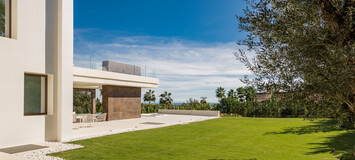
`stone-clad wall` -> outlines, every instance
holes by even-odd
[[[102,90],[103,108],[103,112],[108,114],[107,115],[107,120],[129,119],[132,118],[140,118],[141,116],[141,88],[128,87],[112,86],[103,86]]]

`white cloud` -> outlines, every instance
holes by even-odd
[[[101,69],[101,61],[106,60],[118,61],[123,63],[134,64],[143,68],[147,67],[147,76],[154,76],[160,79],[159,89],[154,89],[158,95],[165,90],[172,93],[175,102],[184,102],[190,97],[198,99],[202,96],[206,96],[209,102],[217,102],[214,91],[217,87],[221,86],[227,89],[234,89],[243,85],[238,78],[251,74],[244,65],[237,61],[233,54],[239,49],[246,49],[245,47],[239,46],[234,42],[226,43],[200,43],[172,38],[153,37],[145,36],[137,36],[133,37],[119,37],[112,41],[107,43],[86,41],[82,38],[76,38],[76,44],[74,58],[75,65],[81,67],[90,67],[90,56],[94,68]],[[141,75],[145,75],[144,70]],[[143,94],[146,90],[142,90]]]

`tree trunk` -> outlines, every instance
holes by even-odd
[[[353,120],[355,120],[355,88],[353,88],[352,92],[353,96],[352,103],[349,107],[351,111],[353,114]],[[353,122],[353,128],[355,128],[355,122]]]

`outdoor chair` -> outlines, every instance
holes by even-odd
[[[99,122],[107,121],[106,120],[107,113],[103,113],[98,115],[97,116],[96,121]]]
[[[77,121],[77,119],[76,114],[73,114],[73,123],[76,123]]]
[[[92,126],[92,123],[94,123],[94,115],[92,114],[88,114],[86,115],[82,115],[82,122],[85,123],[89,124],[89,126]]]

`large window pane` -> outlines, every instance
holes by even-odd
[[[10,6],[11,0],[0,0],[0,36],[3,37],[10,37],[10,26],[11,28],[10,21],[10,16],[11,18],[10,11]]]
[[[42,114],[46,114],[46,76],[29,75],[25,75],[24,94],[24,114],[27,115]]]

